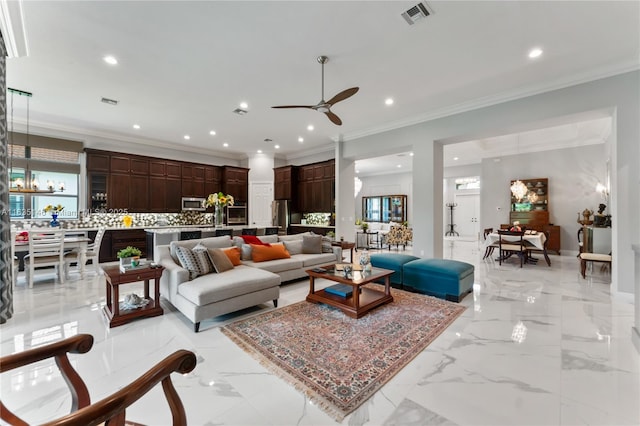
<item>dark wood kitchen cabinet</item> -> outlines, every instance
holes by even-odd
[[[222,169],[222,193],[233,195],[235,202],[248,203],[248,175],[249,169],[230,166],[224,166]]]
[[[331,160],[321,163],[316,163],[298,167],[298,177],[297,192],[296,206],[299,212],[303,213],[320,212],[334,212],[335,186],[335,160]]]
[[[274,168],[274,198],[277,200],[292,200],[296,187],[295,171],[294,166],[283,166],[285,167]]]

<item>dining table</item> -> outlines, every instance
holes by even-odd
[[[534,250],[542,252],[545,259],[548,265],[551,265],[550,259],[548,255],[545,242],[547,241],[546,236],[543,232],[531,232],[527,233],[525,232],[523,239],[526,245],[530,247]],[[520,237],[518,236],[501,235],[497,232],[493,232],[487,235],[484,245],[485,249],[493,244],[497,244],[502,236],[503,241],[519,241]],[[532,263],[538,261],[528,253],[527,260]]]
[[[78,252],[79,270],[82,278],[84,277],[85,269],[87,245],[92,241],[87,235],[86,232],[70,231],[69,234],[65,233],[64,242],[64,247],[65,251],[68,249],[76,249]],[[12,237],[15,241],[15,253],[19,260],[19,271],[24,271],[24,256],[29,253],[29,241],[19,241],[15,240],[16,233],[12,231]],[[37,232],[37,230],[31,230],[28,232]]]

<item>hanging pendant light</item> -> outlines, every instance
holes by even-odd
[[[528,193],[528,189],[526,185],[521,181],[517,180],[511,184],[510,188],[511,192],[516,199],[517,199],[519,203],[527,194]]]
[[[19,177],[10,182],[10,193],[55,193],[56,187],[52,180],[48,180],[46,189],[41,189],[40,184],[38,180],[27,175],[31,173],[29,165],[29,125],[30,104],[29,101],[33,94],[28,92],[11,88],[6,88],[11,94],[11,115],[10,130],[9,134],[10,138],[9,144],[11,145],[10,177],[13,173],[13,166],[14,150],[15,144],[13,139],[14,135],[14,95],[23,96],[27,98],[27,111],[26,132],[25,155],[26,164],[25,171],[25,179]],[[64,183],[60,182],[57,189],[64,192],[65,187]]]

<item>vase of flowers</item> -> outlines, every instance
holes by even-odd
[[[48,213],[51,212],[52,218],[50,225],[52,227],[56,227],[60,226],[60,222],[57,220],[60,210],[61,212],[64,208],[65,207],[60,204],[56,206],[49,204],[44,208],[44,212]]]
[[[204,203],[204,207],[214,207],[213,221],[213,225],[217,228],[224,226],[223,219],[224,206],[234,206],[234,197],[228,194],[224,194],[221,192],[215,193],[209,194]]]

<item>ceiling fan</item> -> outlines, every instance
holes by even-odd
[[[306,108],[315,110],[326,114],[330,121],[337,125],[342,125],[342,120],[337,115],[330,111],[330,108],[338,102],[342,101],[352,96],[358,92],[359,87],[353,87],[342,91],[327,101],[324,100],[324,64],[328,62],[329,58],[326,56],[320,56],[316,59],[322,66],[322,94],[321,101],[315,105],[295,105],[273,106],[271,108]]]

